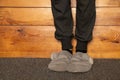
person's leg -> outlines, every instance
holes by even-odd
[[[72,43],[71,42],[73,35],[72,31],[73,27],[73,21],[71,9],[71,0],[51,0],[52,7],[52,11],[54,20],[55,29],[56,29],[55,33],[55,37],[56,39],[61,41],[62,47],[63,50],[70,49],[72,49]]]
[[[68,64],[70,61],[72,56],[73,55],[69,53],[72,53],[72,50],[69,49],[72,49],[72,43],[71,43],[73,35],[72,32],[73,26],[73,22],[71,10],[71,0],[51,0],[52,4],[52,11],[54,20],[54,24],[56,29],[55,33],[55,37],[56,39],[61,41],[62,45],[62,51],[61,51],[57,53],[52,54],[51,56],[51,60],[52,60],[48,66],[49,69],[55,71],[66,71],[67,69]]]
[[[95,22],[96,15],[95,0],[77,0],[76,20],[76,26],[75,37],[77,40],[76,52],[71,59],[71,61],[67,69],[67,71],[72,72],[85,72],[89,71],[92,67],[93,63],[93,59],[87,54],[87,48],[88,42],[92,40],[92,33]]]
[[[95,23],[96,15],[96,11],[95,0],[77,0],[77,4],[76,15],[76,24],[75,37],[77,40],[76,51],[79,52],[87,53],[87,49],[88,41],[89,43],[92,39],[92,34]]]

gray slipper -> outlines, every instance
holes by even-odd
[[[67,67],[70,62],[71,58],[72,58],[72,54],[69,52],[64,50],[58,53],[53,53],[51,56],[51,61],[49,65],[48,64],[48,69],[55,71],[67,71]]]
[[[71,59],[71,61],[68,66],[67,69],[68,72],[86,72],[90,70],[93,64],[93,59],[86,53],[77,52],[76,55],[75,53]]]

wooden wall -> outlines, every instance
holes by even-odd
[[[4,0],[0,0],[0,57],[34,57],[34,58],[38,57],[42,58],[46,58],[50,57],[52,51],[53,52],[59,52],[61,48],[60,42],[57,41],[54,37],[54,32],[55,30],[53,22],[53,18],[51,10],[51,4],[50,0]],[[88,53],[94,58],[120,58],[120,0],[96,0],[97,17],[96,24],[94,28],[93,40],[89,43],[88,48]],[[72,11],[74,19],[74,23],[75,21],[75,9],[76,5],[75,4],[75,0],[72,0]],[[74,47],[76,45],[76,41],[74,40],[73,39],[73,43]]]

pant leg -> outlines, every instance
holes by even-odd
[[[55,33],[55,37],[56,39],[61,41],[62,43],[62,49],[68,49],[72,48],[71,40],[72,40],[73,35],[72,31],[73,27],[73,21],[71,9],[71,0],[51,0],[52,10],[54,21],[55,29],[56,29]]]
[[[92,40],[92,34],[95,23],[96,15],[96,11],[95,0],[77,0],[77,4],[76,15],[76,24],[75,37],[77,40],[77,44],[76,49],[83,50],[87,50],[87,46],[88,42]]]

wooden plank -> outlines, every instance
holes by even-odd
[[[3,7],[51,7],[51,2],[50,1],[52,0],[18,0],[20,1],[16,0],[0,0],[0,6]],[[97,7],[120,7],[120,0],[96,0],[96,3]],[[76,5],[76,0],[72,0],[72,7],[75,7]]]
[[[56,52],[60,51],[61,47],[60,42],[58,41],[54,38],[54,34],[55,28],[52,26],[0,26],[0,45],[1,43],[0,52],[0,57],[31,57],[35,58],[38,57],[42,58],[46,58],[50,57],[51,53],[55,51]],[[88,47],[88,51],[89,55],[90,55],[94,58],[120,58],[120,26],[95,26],[93,34],[93,40],[89,43]],[[75,48],[76,42],[76,40],[73,40],[73,44]],[[75,49],[74,50],[75,52]]]
[[[41,26],[51,25],[53,26],[54,25],[53,22],[53,18],[51,10],[51,8],[18,8],[20,9],[16,8],[0,8],[0,25],[38,25],[36,26],[40,25],[39,26],[43,25]],[[97,16],[96,25],[120,25],[120,8],[97,8]],[[75,8],[72,9],[74,20],[74,24],[75,22]]]

